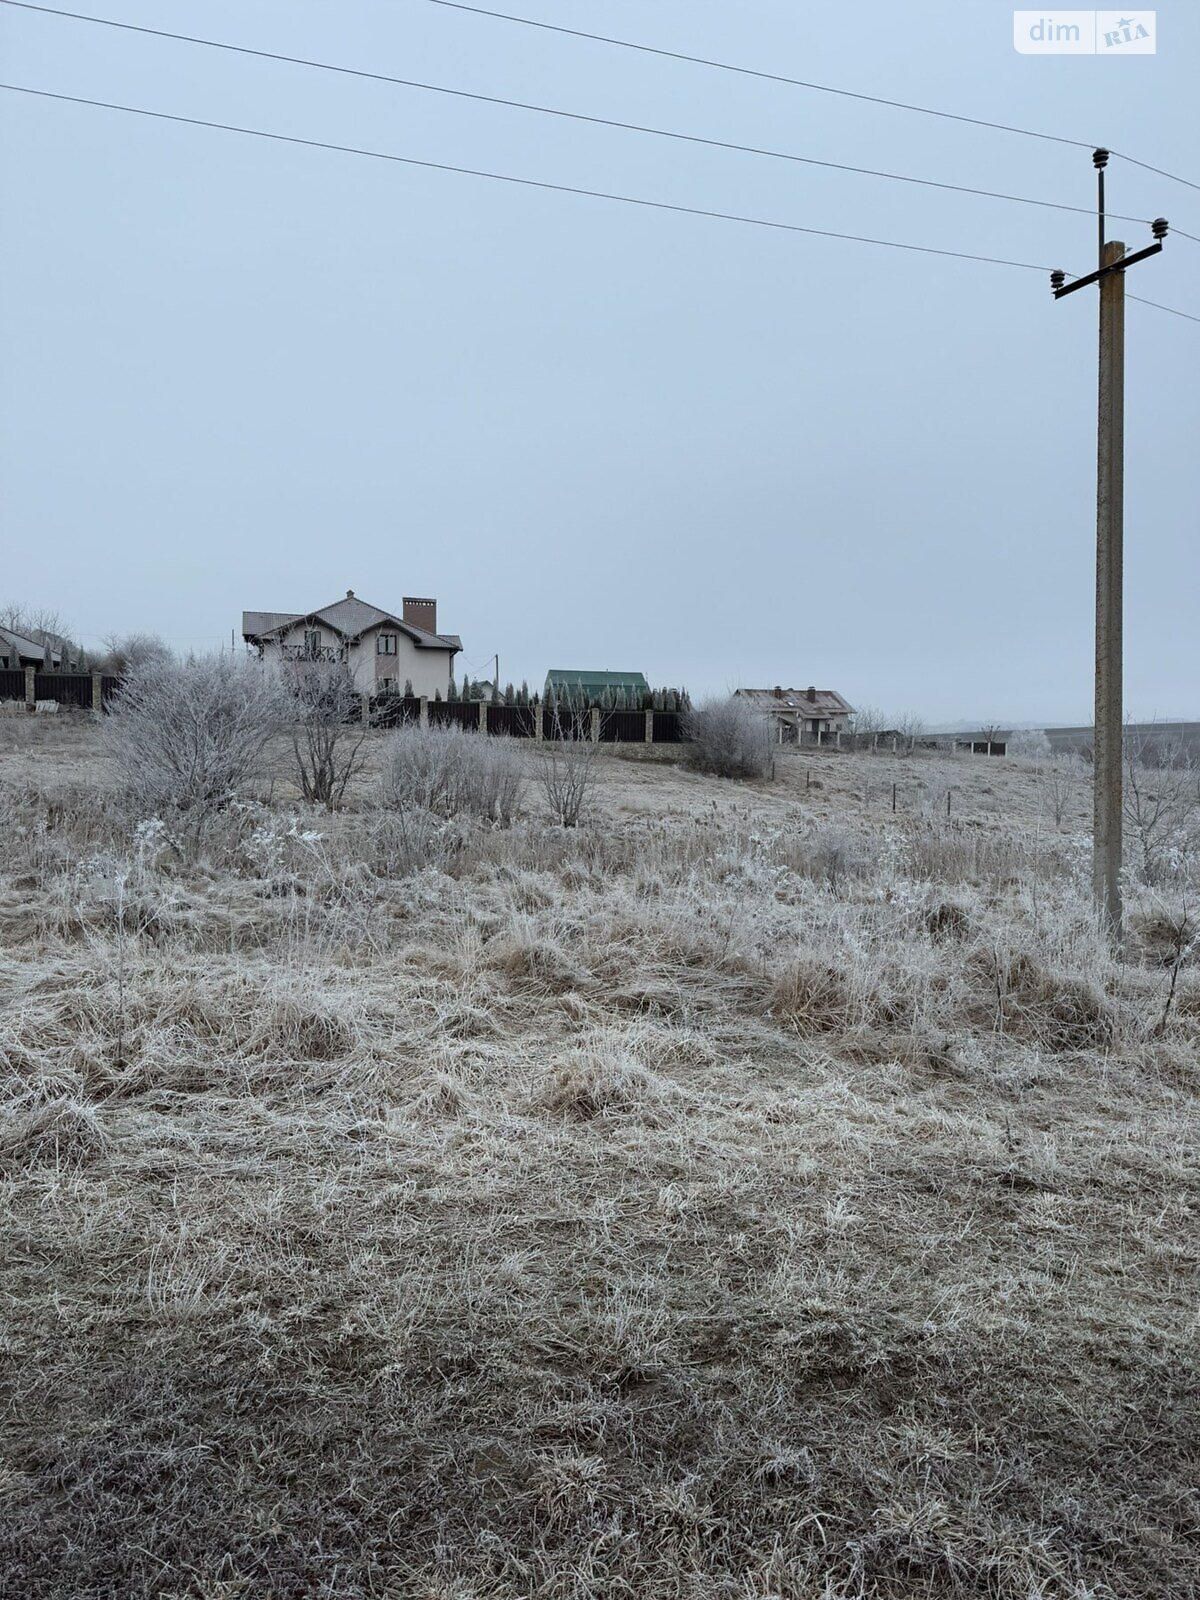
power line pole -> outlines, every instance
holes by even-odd
[[[1055,300],[1094,283],[1099,285],[1099,322],[1097,458],[1095,678],[1094,742],[1093,888],[1097,909],[1113,940],[1121,936],[1123,669],[1122,640],[1123,604],[1124,342],[1125,272],[1129,266],[1160,252],[1169,224],[1161,217],[1152,222],[1155,244],[1126,257],[1124,242],[1106,241],[1104,175],[1110,152],[1099,148],[1092,154],[1098,181],[1098,266],[1095,272],[1067,284],[1062,270],[1050,274]]]

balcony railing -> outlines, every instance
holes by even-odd
[[[344,659],[344,652],[339,648],[327,646],[297,645],[286,645],[282,645],[282,656],[285,661],[330,664],[335,664]]]

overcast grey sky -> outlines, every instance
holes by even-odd
[[[57,608],[91,644],[108,631],[155,630],[182,648],[226,647],[243,607],[306,610],[354,590],[386,608],[408,593],[437,595],[441,627],[462,633],[470,672],[540,682],[548,665],[631,669],[702,692],[736,684],[812,683],[926,718],[1088,719],[1091,693],[1096,311],[1094,290],[1054,304],[1044,275],[675,215],[3,94],[3,509],[8,597]],[[696,147],[0,8],[5,81],[568,184],[1086,271],[1096,254],[1092,219]],[[1090,207],[1095,192],[1089,151],[935,120],[402,0],[77,0],[75,10],[713,137]],[[523,15],[1112,146],[1197,181],[1200,5],[1159,5],[1157,55],[1128,59],[1018,56],[1009,6],[942,1],[805,5],[767,0],[510,0]],[[1131,303],[1127,315],[1126,702],[1135,716],[1200,714],[1197,325]],[[1200,192],[1113,160],[1110,207],[1200,232]],[[1171,238],[1163,255],[1130,272],[1129,290],[1200,315],[1200,246]],[[1111,231],[1137,248],[1150,232],[1125,223]]]

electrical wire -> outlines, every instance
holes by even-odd
[[[633,205],[640,207],[770,229],[960,260],[1000,265],[1048,273],[1051,269],[1039,264],[805,226],[788,222],[683,205],[404,156],[392,153],[300,137],[216,121],[12,84],[0,83],[0,91],[26,94],[33,97],[115,111],[161,121],[265,139],[272,142],[364,157],[421,169],[470,176],[520,186]],[[1136,296],[1128,297],[1165,312],[1200,323],[1200,318]]]
[[[1090,208],[815,158],[781,150],[745,144],[487,94],[294,55],[37,4],[29,0],[0,0],[4,4],[25,10],[129,32],[366,80],[608,128],[836,171],[1087,216],[1095,215]],[[1109,212],[1110,218],[1150,226],[1149,218]]]
[[[755,78],[933,117],[1089,150],[1097,147],[1097,141],[1081,141],[1018,126],[997,122],[841,88],[611,36],[594,33],[466,3],[462,0],[425,0],[440,7],[512,23]],[[1200,184],[1111,148],[1110,154],[1152,173],[1200,192]]]
[[[1033,263],[800,225],[783,221],[678,204],[428,160],[193,117],[13,84],[0,83],[1,90],[57,101],[99,108],[185,125],[223,131],[293,145],[370,158],[428,170],[466,175],[520,186],[611,201],[647,208],[800,234],[856,242],[917,253],[1048,272],[1052,269]]]

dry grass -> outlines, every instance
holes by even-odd
[[[1141,1599],[1196,1595],[1196,1106],[1200,987],[1188,966],[1164,1028],[1165,948],[1188,878],[1135,903],[1129,961],[1116,963],[1095,937],[1079,839],[1045,822],[1034,772],[1016,765],[787,757],[762,793],[679,771],[662,760],[601,761],[592,823],[564,831],[535,809],[509,827],[380,813],[373,776],[335,818],[279,800],[226,813],[195,857],[119,807],[78,723],[34,735],[15,725],[0,767],[4,860],[0,1034],[0,1368],[5,1394],[0,1595],[116,1597],[742,1600]],[[957,802],[948,824],[935,801],[952,782]],[[913,801],[891,813],[892,781]]]

